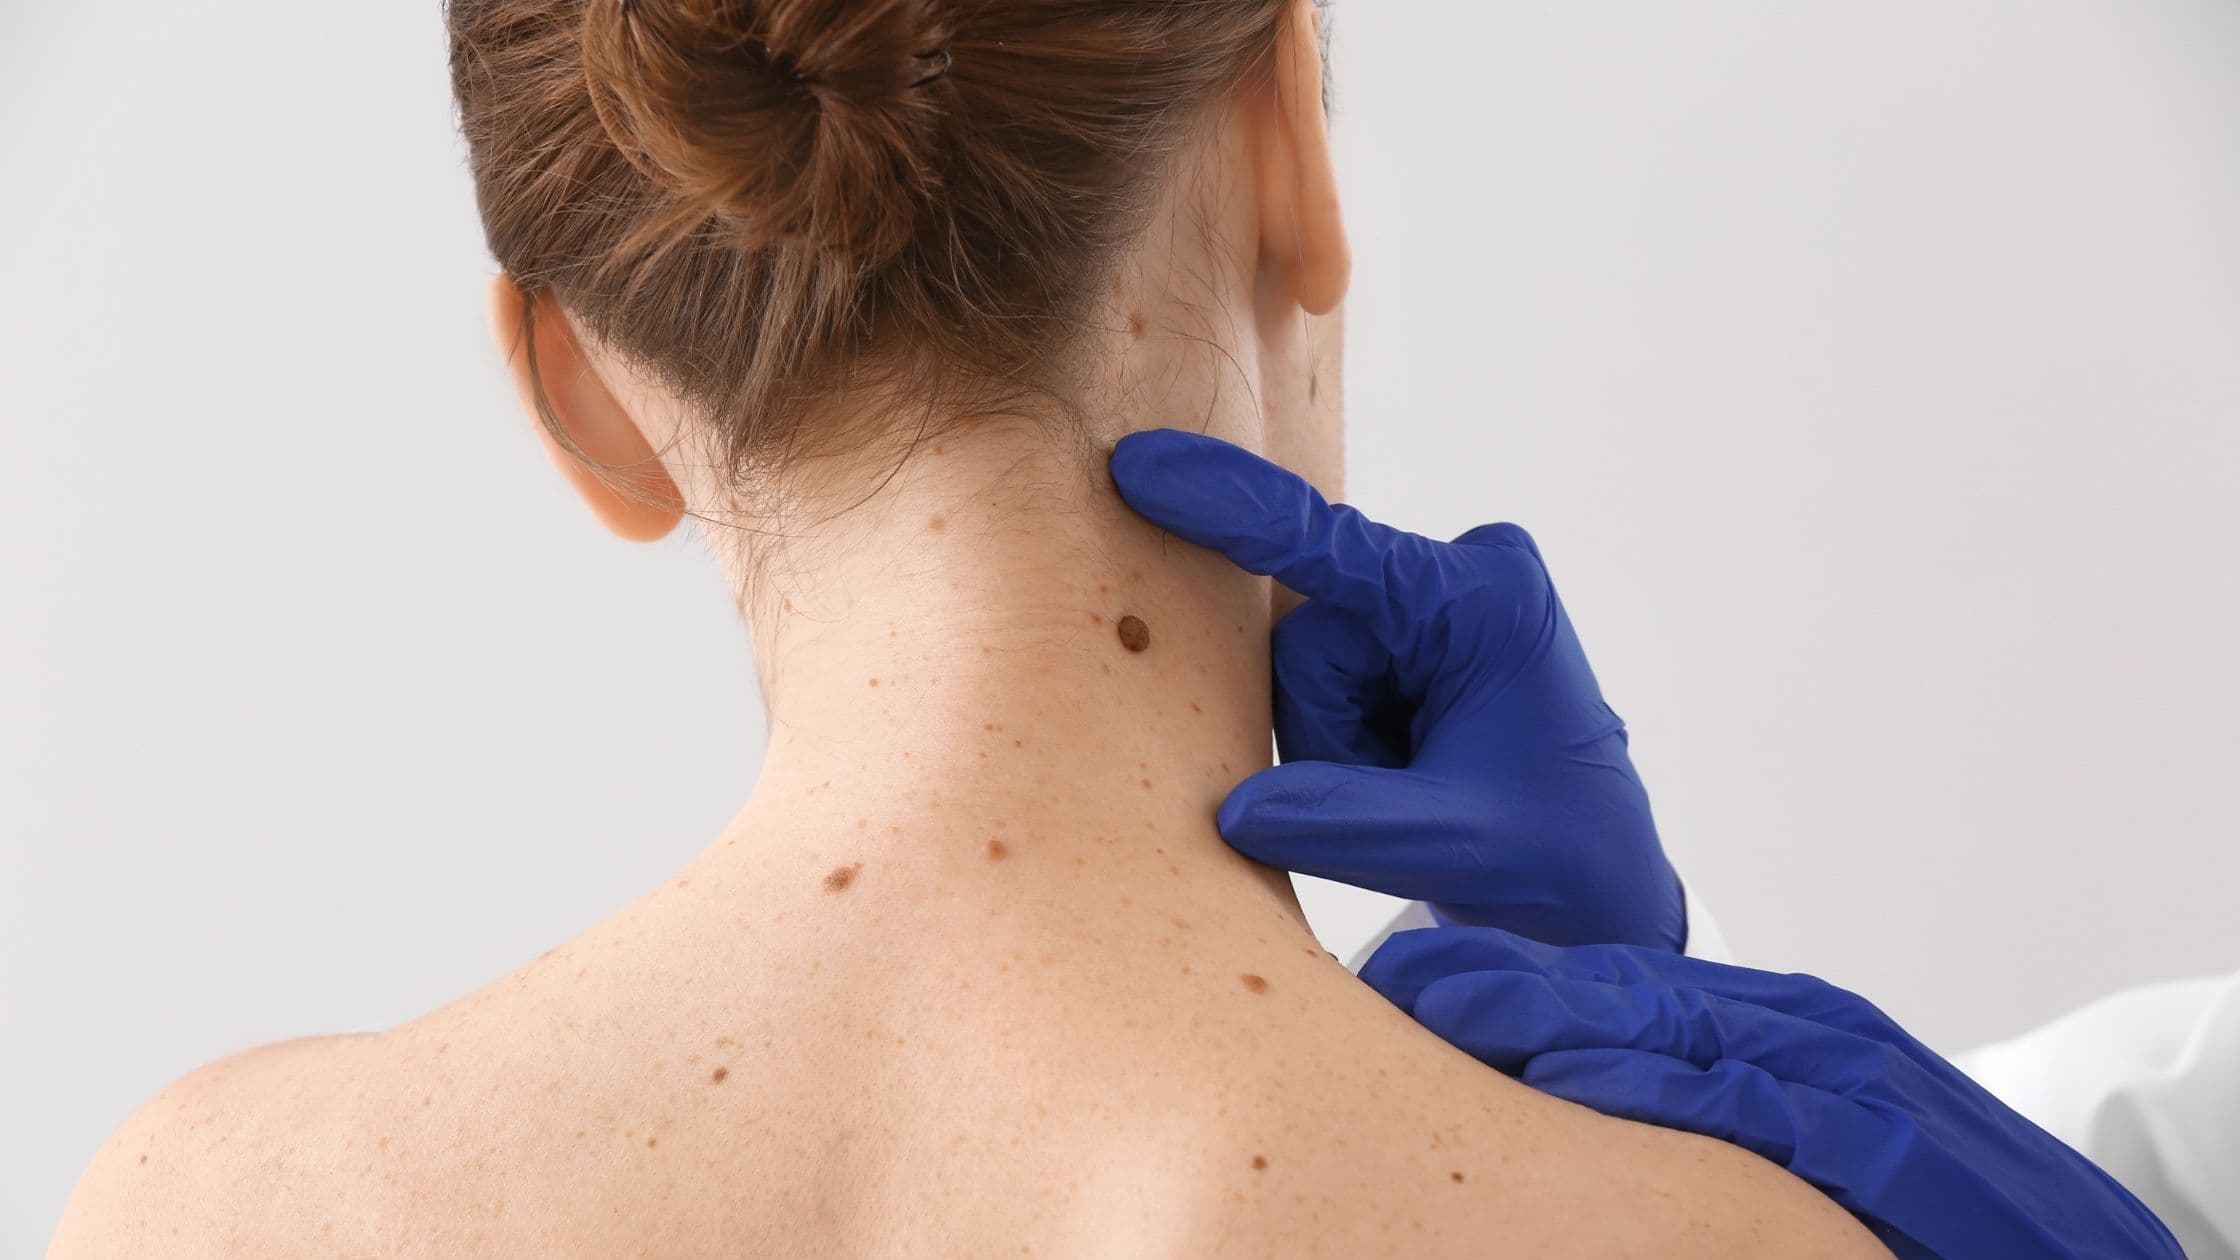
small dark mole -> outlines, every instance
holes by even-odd
[[[1451,1180],[1456,1183],[1460,1183],[1464,1182],[1465,1178],[1463,1173],[1459,1171],[1455,1171],[1450,1174]]]
[[[1009,855],[1008,847],[1001,840],[991,840],[987,843],[986,850],[987,861],[1002,861]]]
[[[1257,974],[1245,973],[1240,976],[1241,981],[1247,990],[1256,994],[1263,994],[1267,992],[1269,987],[1267,980]]]
[[[716,1083],[720,1083],[724,1081],[729,1074],[728,1068],[724,1066],[719,1066],[714,1068],[711,1074],[711,1082]]]
[[[1264,1156],[1260,1155],[1255,1155],[1252,1160],[1252,1167],[1256,1170],[1263,1170],[1267,1168],[1268,1162]]]
[[[1145,651],[1150,643],[1150,632],[1145,622],[1135,615],[1128,615],[1121,618],[1117,625],[1119,640],[1127,650],[1139,653]]]
[[[827,891],[837,892],[847,889],[853,882],[861,868],[861,862],[836,868],[825,877],[823,883]]]

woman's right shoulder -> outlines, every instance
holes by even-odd
[[[1316,1032],[1296,1030],[1285,1104],[1288,1140],[1249,1176],[1267,1189],[1304,1193],[1304,1203],[1328,1202],[1323,1217],[1345,1221],[1346,1244],[1328,1254],[1482,1255],[1494,1238],[1505,1255],[1700,1257],[1709,1260],[1811,1256],[1888,1260],[1889,1252],[1851,1215],[1785,1169],[1725,1142],[1602,1115],[1537,1091],[1472,1059],[1388,1006],[1347,1019],[1343,1002],[1326,1009],[1343,1038],[1321,1046]]]

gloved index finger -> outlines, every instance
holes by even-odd
[[[1379,641],[1397,650],[1412,641],[1411,593],[1432,588],[1444,569],[1465,564],[1446,544],[1372,521],[1348,505],[1332,505],[1299,475],[1225,441],[1181,430],[1159,429],[1127,434],[1116,443],[1109,465],[1123,499],[1143,517],[1184,539],[1219,552],[1246,571],[1273,577],[1309,599],[1325,600],[1362,618]]]

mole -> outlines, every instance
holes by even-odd
[[[1252,1160],[1252,1167],[1256,1170],[1265,1170],[1269,1163],[1263,1155],[1255,1155]]]
[[[1122,617],[1117,624],[1118,637],[1124,648],[1131,652],[1138,653],[1145,651],[1150,643],[1150,634],[1147,624],[1137,616],[1128,615]]]
[[[1008,848],[1001,840],[989,840],[986,847],[986,858],[991,862],[1004,860],[1009,854]]]
[[[1456,1183],[1461,1183],[1465,1181],[1464,1174],[1458,1170],[1450,1174],[1451,1180]]]
[[[724,1066],[719,1066],[713,1069],[710,1079],[712,1083],[720,1083],[724,1081],[729,1074],[728,1068]]]
[[[861,868],[861,862],[836,868],[825,877],[823,882],[826,890],[832,892],[843,891],[851,885]]]
[[[1267,992],[1269,987],[1267,980],[1260,975],[1249,973],[1244,973],[1239,978],[1248,991],[1257,994],[1263,994]]]

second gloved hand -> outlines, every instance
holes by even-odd
[[[2184,1260],[2180,1246],[2153,1213],[2101,1169],[2008,1107],[1860,997],[1807,975],[1770,973],[1624,946],[1549,947],[1489,928],[1402,931],[1389,938],[1362,969],[1362,979],[1450,1043],[1535,1088],[1608,1114],[1726,1140],[1783,1166],[1859,1216],[1903,1260]]]
[[[1245,779],[1221,806],[1217,825],[1233,848],[1269,864],[1427,903],[1444,922],[1496,926],[1551,944],[1624,943],[1678,951],[1687,934],[1681,887],[1661,848],[1645,791],[1628,755],[1625,726],[1604,700],[1534,541],[1516,525],[1486,525],[1445,543],[1375,523],[1346,505],[1331,505],[1299,476],[1227,442],[1177,430],[1148,430],[1121,438],[1110,461],[1120,494],[1142,516],[1183,539],[1220,552],[1247,571],[1272,576],[1308,600],[1274,627],[1274,728],[1283,764]]]

